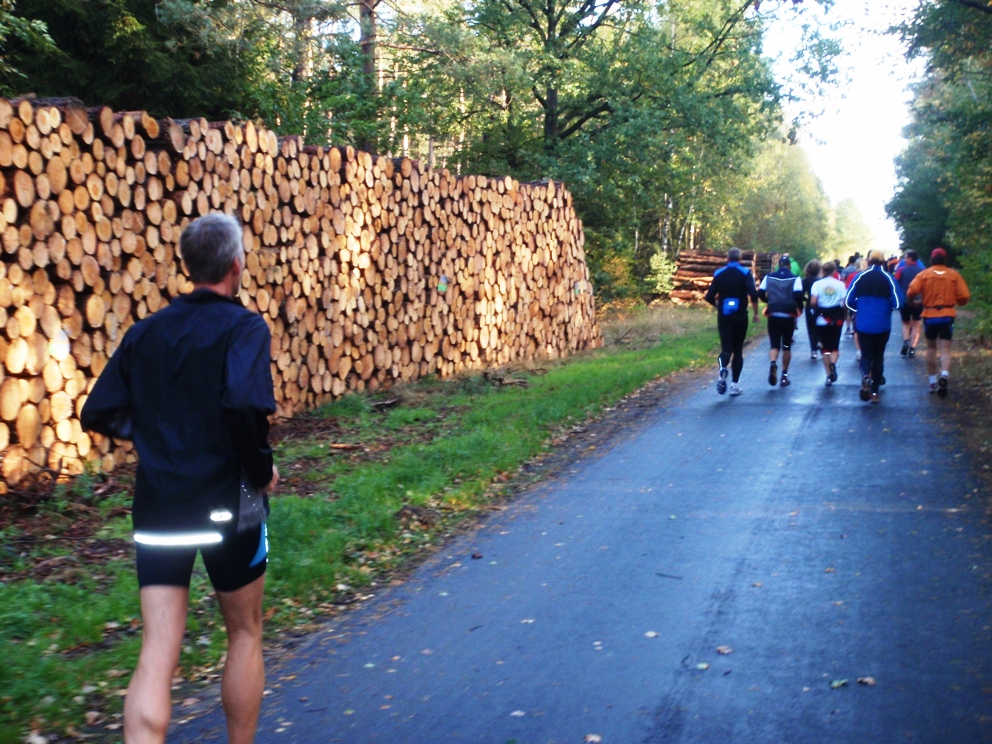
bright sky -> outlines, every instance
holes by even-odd
[[[902,128],[909,122],[908,103],[911,97],[907,88],[920,66],[907,64],[898,37],[884,33],[886,29],[911,13],[918,0],[838,0],[825,17],[849,22],[841,32],[845,53],[840,63],[842,82],[831,91],[826,100],[817,101],[812,108],[825,112],[806,125],[801,142],[834,205],[847,198],[853,199],[875,232],[876,246],[889,254],[898,251],[898,236],[894,224],[885,216],[884,205],[891,198],[896,182],[893,159],[903,148]],[[798,43],[799,33],[794,24],[778,24],[766,38],[766,53],[774,57],[780,55],[779,69],[784,70],[791,52]]]

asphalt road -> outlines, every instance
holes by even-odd
[[[897,321],[881,406],[861,403],[851,341],[843,340],[839,383],[829,390],[801,335],[788,390],[767,385],[767,343],[749,348],[739,399],[716,395],[711,373],[657,409],[640,432],[577,460],[556,479],[524,495],[418,570],[412,579],[305,642],[292,655],[272,664],[257,742],[518,743],[601,742],[831,742],[992,742],[992,538],[972,467],[941,401],[927,394],[923,359],[899,359]],[[216,712],[171,730],[171,742],[222,740],[223,718]]]

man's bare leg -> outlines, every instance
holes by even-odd
[[[918,320],[911,321],[910,340],[910,347],[914,350],[917,346],[920,339],[922,322]]]
[[[221,694],[223,707],[227,718],[228,738],[229,744],[251,744],[255,736],[264,688],[264,664],[262,650],[262,609],[265,575],[234,592],[216,592],[228,634],[228,651],[222,679]]]
[[[948,375],[951,362],[951,349],[952,341],[944,339],[937,339],[937,349],[940,359],[941,375],[946,376]]]
[[[936,376],[938,373],[938,358],[937,339],[931,339],[927,338],[926,343],[927,348],[926,355],[926,365],[928,374],[932,377]]]
[[[142,645],[136,670],[129,685],[124,708],[124,744],[159,744],[165,740],[171,713],[171,680],[177,665],[186,624],[188,589],[174,586],[146,586],[139,591],[143,625]]]
[[[910,342],[911,336],[911,322],[902,322],[902,336],[904,343]]]

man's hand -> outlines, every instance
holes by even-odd
[[[268,492],[273,491],[276,487],[279,481],[279,472],[277,467],[273,464],[272,471],[272,478],[263,491]]]

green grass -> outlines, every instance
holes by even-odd
[[[396,396],[399,405],[379,411],[366,396],[350,395],[314,413],[334,420],[338,430],[332,442],[354,442],[374,453],[333,451],[319,435],[280,442],[275,457],[287,483],[273,499],[269,526],[271,551],[267,581],[267,632],[272,635],[333,612],[354,593],[381,583],[429,544],[444,539],[464,516],[475,513],[499,493],[508,474],[549,449],[551,440],[564,429],[599,412],[655,378],[697,364],[711,362],[717,340],[710,313],[680,309],[681,335],[666,334],[642,316],[637,323],[637,348],[623,349],[623,342],[538,369],[514,371],[513,378],[526,380],[526,386],[498,385],[478,374],[444,381],[429,378],[379,394],[378,399]],[[0,638],[5,652],[0,669],[0,716],[13,725],[0,725],[0,744],[21,740],[27,729],[62,732],[80,726],[87,709],[119,716],[121,698],[113,693],[125,685],[135,662],[139,642],[136,582],[130,560],[117,560],[97,567],[73,583],[26,580],[0,583]],[[185,679],[201,679],[212,674],[225,646],[222,624],[199,560],[191,596],[190,623],[179,670]],[[430,528],[398,520],[397,511],[406,504],[429,511],[436,520]],[[126,536],[127,518],[110,519],[99,537]],[[120,494],[96,505],[106,513],[127,496]],[[65,508],[66,493],[53,507]],[[122,626],[107,631],[107,622]],[[17,536],[3,533],[4,542]]]

